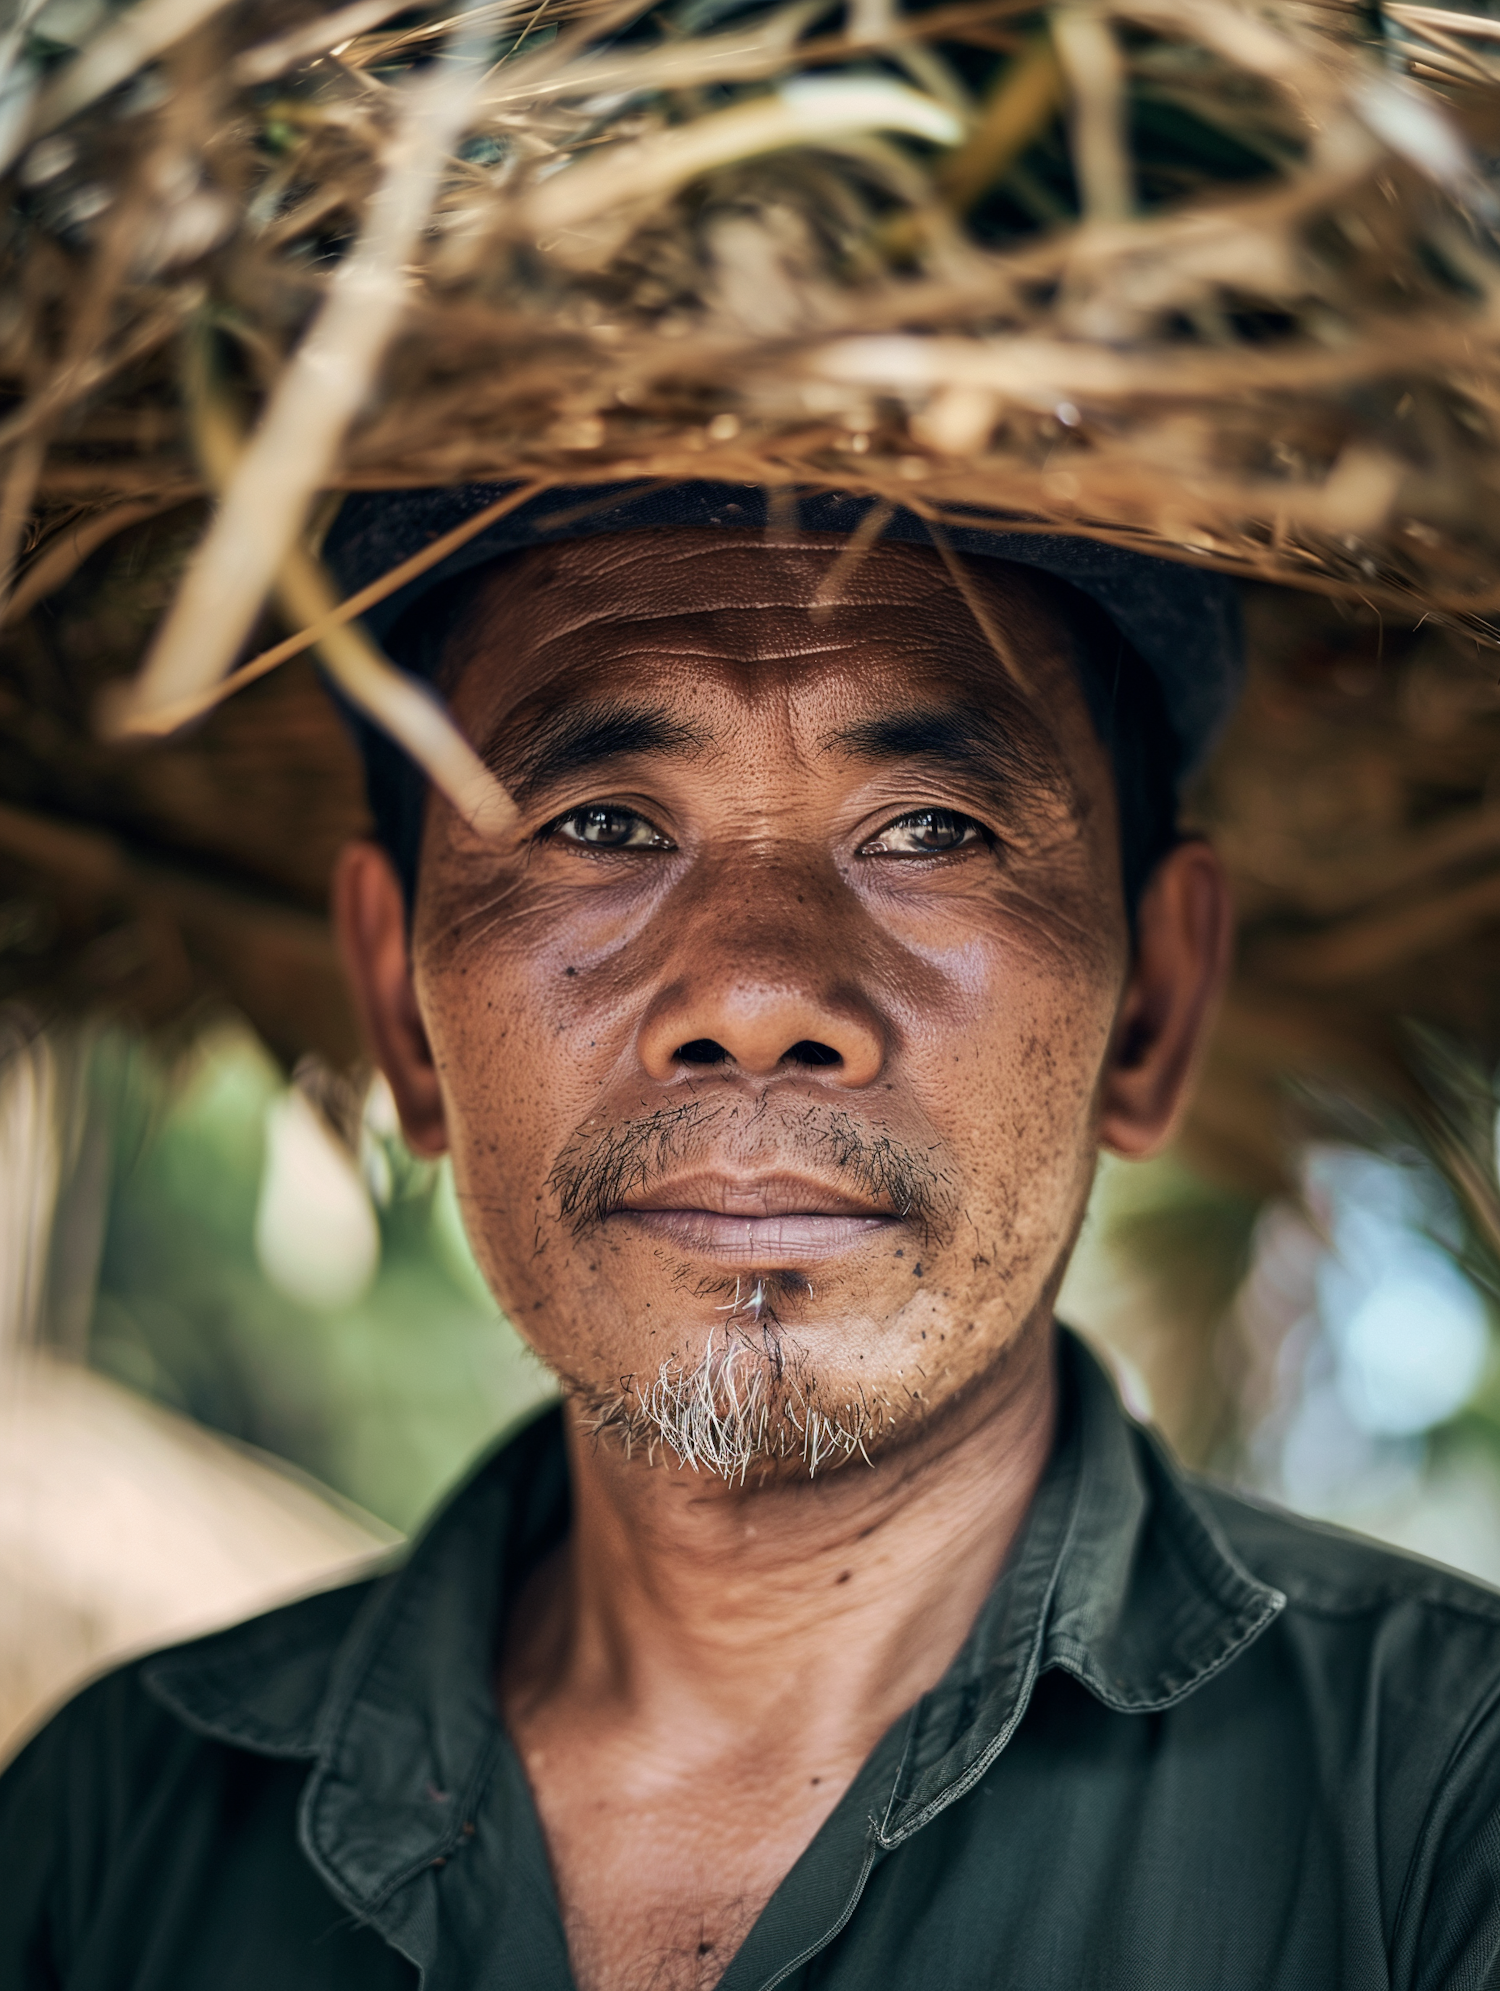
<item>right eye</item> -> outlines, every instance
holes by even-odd
[[[590,804],[571,811],[548,826],[546,834],[556,836],[564,841],[594,849],[644,849],[667,850],[674,848],[670,840],[638,812],[619,805]]]

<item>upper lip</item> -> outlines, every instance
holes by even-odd
[[[835,1217],[882,1218],[899,1214],[887,1205],[792,1170],[740,1175],[704,1169],[667,1177],[644,1190],[626,1193],[616,1207],[624,1211],[699,1211],[717,1215],[755,1219],[810,1215]]]

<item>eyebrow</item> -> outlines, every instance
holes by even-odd
[[[684,756],[700,751],[707,742],[703,732],[676,719],[663,708],[610,701],[560,707],[510,725],[488,743],[482,758],[518,800],[526,800],[545,787],[603,766],[626,755],[651,753]]]
[[[1065,768],[1032,729],[1005,724],[980,708],[962,706],[903,710],[859,723],[830,736],[826,745],[842,749],[855,759],[878,763],[921,760],[1000,786],[1056,794],[1070,787]]]

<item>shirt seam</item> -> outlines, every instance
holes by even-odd
[[[1041,1670],[1040,1661],[1061,1572],[1076,1534],[1082,1494],[1082,1465],[1073,1493],[1067,1521],[1040,1604],[1019,1691],[1009,1720],[967,1769],[923,1806],[916,1816],[891,1835],[882,1827],[878,1841],[883,1850],[894,1850],[966,1794],[980,1781],[1009,1743],[1023,1719]],[[897,1800],[894,1792],[886,1821]]]
[[[430,1866],[433,1858],[442,1856],[452,1828],[451,1824],[420,1857],[408,1863],[370,1895],[357,1894],[317,1832],[317,1814],[333,1771],[339,1743],[358,1700],[360,1690],[376,1662],[382,1631],[389,1634],[391,1616],[396,1612],[400,1586],[393,1585],[370,1599],[368,1623],[357,1616],[342,1649],[337,1653],[314,1728],[317,1764],[305,1787],[299,1807],[298,1836],[306,1857],[354,1910],[367,1918],[413,1877]],[[481,1760],[481,1773],[487,1775],[495,1746],[491,1735]]]
[[[211,1715],[201,1714],[176,1700],[167,1686],[148,1673],[142,1675],[144,1689],[160,1706],[190,1732],[202,1739],[227,1748],[237,1748],[269,1760],[316,1763],[319,1754],[316,1744],[309,1738],[294,1742],[272,1739],[268,1733],[255,1732],[253,1726],[238,1726],[233,1729],[217,1723]]]
[[[773,1975],[761,1981],[756,1991],[773,1991],[824,1949],[847,1927],[861,1899],[882,1840],[872,1817],[870,1823],[872,1830],[867,1834],[863,1860],[846,1902],[839,1915],[820,1937],[806,1945],[798,1954],[776,1970]]]
[[[1399,1559],[1405,1572],[1421,1574],[1426,1580],[1420,1589],[1386,1576],[1367,1586],[1342,1588],[1320,1584],[1316,1577],[1285,1578],[1280,1584],[1293,1607],[1328,1616],[1354,1616],[1404,1602],[1420,1602],[1492,1625],[1500,1621],[1500,1593],[1491,1594],[1479,1582],[1359,1536],[1356,1532],[1303,1515],[1295,1515],[1246,1489],[1228,1487],[1198,1474],[1179,1471],[1180,1484],[1202,1497],[1219,1532],[1229,1542],[1229,1532],[1213,1510],[1214,1496],[1222,1496],[1272,1523],[1294,1522],[1296,1529],[1337,1550],[1352,1545]],[[1228,1543],[1235,1561],[1259,1582],[1238,1547]],[[1472,1590],[1469,1596],[1454,1595],[1455,1584]]]
[[[499,1756],[498,1735],[492,1735],[488,1739],[478,1767],[464,1795],[464,1803],[454,1809],[453,1822],[448,1831],[436,1841],[436,1851],[426,1853],[392,1878],[369,1900],[368,1911],[372,1916],[386,1905],[400,1889],[422,1873],[450,1857],[466,1843],[463,1824],[472,1821]]]
[[[403,1586],[393,1581],[377,1590],[358,1612],[333,1655],[328,1678],[313,1726],[313,1738],[326,1768],[332,1761],[335,1747],[376,1658],[377,1645],[399,1607]],[[409,1561],[402,1573],[413,1567]]]
[[[1265,1593],[1261,1610],[1214,1659],[1196,1668],[1191,1678],[1166,1693],[1147,1700],[1128,1701],[1112,1694],[1101,1680],[1090,1679],[1074,1657],[1075,1652],[1084,1660],[1091,1658],[1087,1650],[1067,1640],[1056,1640],[1057,1652],[1041,1670],[1065,1670],[1110,1710],[1125,1714],[1146,1714],[1166,1711],[1180,1703],[1217,1676],[1269,1627],[1286,1606],[1286,1596],[1264,1585]]]
[[[1286,1593],[1289,1607],[1310,1615],[1330,1619],[1349,1619],[1383,1611],[1405,1604],[1414,1604],[1430,1610],[1444,1612],[1492,1629],[1500,1624],[1500,1598],[1491,1610],[1444,1594],[1395,1586],[1378,1592],[1365,1592],[1340,1599],[1300,1594],[1295,1586],[1288,1587]]]
[[[1194,1581],[1211,1593],[1222,1611],[1242,1614],[1253,1601],[1261,1604],[1284,1596],[1280,1588],[1260,1577],[1243,1561],[1209,1500],[1204,1498],[1195,1477],[1183,1471],[1158,1433],[1149,1427],[1138,1427],[1161,1483],[1184,1509],[1193,1526],[1187,1534],[1177,1530],[1172,1549]],[[1227,1570],[1240,1594],[1233,1598],[1225,1594],[1223,1578]]]
[[[1435,1811],[1460,1758],[1483,1721],[1500,1703],[1500,1682],[1496,1682],[1475,1706],[1454,1742],[1434,1783],[1409,1855],[1392,1927],[1391,1954],[1396,1950],[1408,1910],[1420,1858],[1427,1845]]]
[[[883,1818],[876,1826],[877,1842],[883,1846],[887,1844],[886,1829],[897,1806],[909,1758],[912,1752],[919,1726],[918,1718],[919,1702],[908,1711],[901,1753]]]
[[[882,1832],[880,1843],[885,1850],[891,1850],[912,1837],[946,1809],[964,1797],[987,1772],[1012,1739],[1028,1707],[1040,1671],[1039,1658],[1041,1641],[1040,1626],[1027,1661],[1027,1671],[1014,1709],[1008,1721],[969,1767],[925,1805],[916,1817],[889,1836]]]

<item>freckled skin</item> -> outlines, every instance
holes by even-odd
[[[1168,1137],[1225,963],[1229,919],[1221,874],[1201,844],[1172,853],[1147,891],[1133,959],[1122,904],[1112,779],[1046,592],[1013,568],[974,576],[1014,671],[1001,664],[935,555],[887,545],[866,559],[831,613],[813,606],[843,542],[682,531],[601,538],[529,554],[494,573],[476,602],[453,657],[452,705],[521,802],[515,848],[487,848],[439,801],[428,809],[409,963],[395,879],[371,846],[347,854],[336,897],[357,999],[414,1145],[451,1154],[469,1233],[488,1280],[529,1342],[576,1390],[567,1410],[576,1513],[571,1538],[527,1586],[508,1630],[497,1690],[539,1806],[580,1991],[707,1990],[887,1726],[944,1672],[999,1570],[1045,1463],[1054,1420],[1051,1306],[1102,1146],[1142,1155]],[[868,1454],[810,1480],[799,1457],[735,1485],[586,1436],[581,1407],[670,1362],[694,1365],[745,1270],[618,1214],[582,1228],[562,1208],[568,1167],[646,1116],[680,1105],[703,1120],[691,1164],[752,1185],[743,1217],[779,1168],[841,1187],[815,1134],[842,1123],[921,1162],[928,1204],[921,1223],[889,1210],[867,1236],[812,1263],[768,1251],[779,1328],[823,1404],[873,1404]],[[517,744],[602,702],[655,711],[659,738],[562,777],[526,764]],[[976,763],[864,751],[870,729],[918,708],[983,714],[995,752]],[[649,825],[657,846],[589,850],[555,826],[595,804]],[[909,854],[893,824],[930,809],[974,827],[934,854]]]

